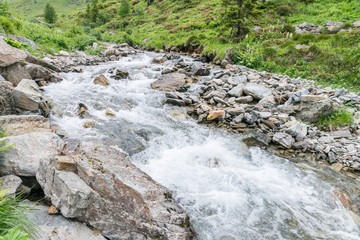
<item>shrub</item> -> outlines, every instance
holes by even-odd
[[[281,16],[289,16],[294,12],[293,8],[287,5],[281,5],[277,7],[276,10],[277,14]]]

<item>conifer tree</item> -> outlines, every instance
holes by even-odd
[[[224,12],[223,19],[224,24],[232,29],[232,36],[236,38],[241,38],[245,36],[249,31],[249,29],[247,25],[251,16],[255,15],[255,8],[258,0],[221,0],[224,8]]]
[[[57,19],[57,15],[55,10],[48,2],[45,7],[44,13],[44,17],[45,21],[51,24],[55,23]]]
[[[128,1],[129,0],[121,0],[120,5],[120,7],[118,13],[121,17],[125,17],[125,16],[129,15],[130,11],[130,5]]]

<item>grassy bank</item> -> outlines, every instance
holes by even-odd
[[[94,41],[125,42],[135,45],[139,45],[149,49],[167,49],[173,46],[182,46],[190,44],[198,44],[204,47],[203,54],[212,55],[221,60],[229,51],[234,62],[261,70],[286,74],[291,76],[317,80],[321,84],[347,88],[354,91],[360,92],[360,44],[359,39],[360,29],[333,34],[323,30],[319,35],[306,34],[302,35],[296,34],[292,25],[307,22],[322,25],[328,20],[344,22],[346,26],[350,26],[354,22],[360,20],[360,5],[357,0],[301,0],[269,0],[257,9],[258,14],[249,21],[249,27],[260,26],[260,31],[251,31],[247,37],[238,43],[229,38],[230,30],[222,23],[223,8],[220,0],[188,0],[184,1],[164,0],[160,1],[154,0],[150,6],[146,1],[130,0],[130,11],[126,14],[119,14],[120,1],[108,0],[102,0],[98,5],[101,18],[94,22],[89,22],[88,18],[85,13],[86,6],[85,1],[71,1],[74,5],[65,5],[61,0],[53,4],[60,17],[54,28],[33,23],[26,23],[20,33],[36,41],[45,51],[52,52],[62,49],[73,50],[79,49],[83,50]],[[29,12],[30,19],[42,20],[40,7],[45,4],[45,0],[37,0],[37,4],[21,3],[25,0],[17,0],[10,3],[14,12]]]

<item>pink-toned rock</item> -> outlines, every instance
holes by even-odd
[[[210,121],[215,120],[220,118],[224,118],[225,114],[225,111],[223,110],[213,110],[215,111],[210,111],[207,117],[207,120]]]

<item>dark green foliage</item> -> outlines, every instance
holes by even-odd
[[[121,0],[120,2],[120,6],[118,12],[119,16],[122,17],[128,16],[130,12],[130,5],[128,0]]]
[[[55,10],[48,2],[45,7],[44,14],[44,18],[46,22],[52,24],[56,22],[57,20],[57,15]]]
[[[222,2],[224,9],[223,20],[224,24],[232,29],[232,36],[236,38],[241,38],[245,36],[245,35],[249,33],[249,18],[255,14],[254,10],[258,0],[223,0]]]

